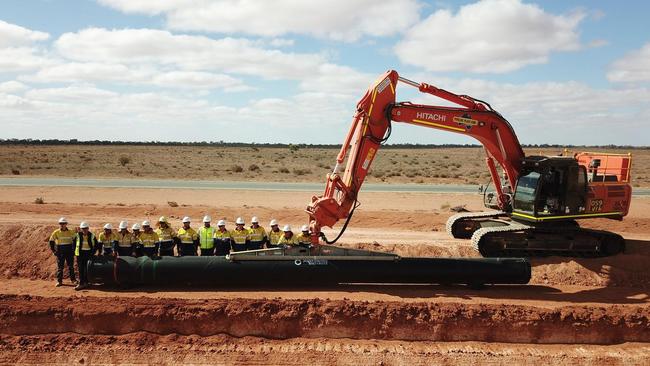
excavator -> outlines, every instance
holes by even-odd
[[[372,84],[358,103],[349,131],[343,143],[332,172],[327,175],[326,187],[323,196],[314,196],[306,209],[309,215],[312,245],[318,245],[322,240],[332,245],[344,232],[358,204],[358,194],[380,147],[390,137],[393,121],[469,136],[479,141],[486,151],[486,163],[495,191],[484,195],[484,204],[488,210],[481,212],[464,212],[450,217],[446,225],[447,232],[455,238],[471,239],[474,246],[483,257],[524,257],[547,256],[590,257],[614,255],[625,250],[625,241],[619,234],[580,227],[577,221],[596,218],[620,220],[628,213],[631,197],[630,174],[632,155],[583,152],[571,155],[547,156],[536,155],[526,156],[511,124],[486,102],[466,95],[459,95],[426,83],[418,83],[402,77],[395,70],[389,70]],[[396,89],[399,83],[414,87],[420,91],[449,102],[455,106],[423,105],[396,101]],[[346,220],[336,239],[329,241],[321,231],[323,227],[332,227],[340,220]]]

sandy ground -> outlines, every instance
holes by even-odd
[[[595,220],[587,226],[620,232],[628,241],[627,253],[609,258],[585,259],[551,257],[533,260],[533,274],[529,286],[494,286],[478,291],[459,286],[345,286],[321,289],[213,289],[149,288],[121,290],[99,287],[77,293],[69,286],[53,288],[55,262],[45,243],[59,216],[66,215],[73,224],[86,219],[96,229],[105,222],[139,221],[165,215],[172,217],[175,227],[185,214],[198,220],[205,213],[232,221],[238,216],[259,216],[264,223],[273,218],[296,226],[306,222],[303,210],[311,195],[301,192],[253,192],[147,189],[35,188],[11,187],[0,190],[0,275],[4,282],[0,289],[0,363],[169,363],[312,364],[473,364],[536,363],[566,365],[589,364],[646,364],[650,356],[650,273],[646,270],[650,252],[650,199],[635,198],[629,216],[622,222]],[[471,210],[481,209],[480,197],[472,195],[405,193],[367,193],[360,196],[361,205],[340,243],[344,246],[392,252],[404,256],[477,257],[468,241],[449,239],[444,232],[444,223],[450,214],[445,205],[465,204]],[[47,204],[32,204],[36,196],[45,196]],[[181,207],[169,207],[167,201],[177,201]]]

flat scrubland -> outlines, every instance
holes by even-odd
[[[27,145],[0,145],[0,176],[47,176],[70,177],[209,180],[300,182],[321,182],[334,165],[338,148],[237,147],[151,146]],[[479,147],[459,148],[385,148],[379,151],[366,181],[376,183],[437,183],[484,184],[489,180],[483,149]],[[632,184],[637,187],[650,187],[650,148],[572,148],[571,152],[592,151],[633,154]],[[562,150],[558,148],[527,148],[526,154],[556,155]]]

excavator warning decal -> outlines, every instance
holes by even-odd
[[[457,116],[453,117],[453,121],[461,125],[465,125],[468,128],[472,128],[470,127],[474,126],[478,125],[478,121],[474,119],[463,117],[455,117]]]
[[[370,164],[374,157],[374,155],[376,151],[373,147],[368,150],[368,154],[362,166],[363,170],[367,170]]]
[[[603,206],[603,200],[601,199],[594,199],[596,200],[592,200],[590,206],[591,209],[589,210],[592,212],[599,212],[602,210]]]

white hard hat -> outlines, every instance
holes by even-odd
[[[87,222],[83,221],[84,222],[81,222],[79,226],[81,229],[88,228],[89,228],[89,224]]]
[[[108,224],[105,224],[103,228],[105,229],[112,230],[113,228],[111,224],[110,223],[106,223]]]
[[[278,225],[278,221],[276,219],[272,219],[270,222],[270,226],[273,226]]]
[[[284,232],[290,232],[292,230],[290,225],[285,225],[283,229]]]
[[[148,220],[144,220],[142,223],[142,226],[150,226],[150,222]]]
[[[211,217],[208,215],[207,215],[203,217],[203,223],[207,223],[211,222]]]
[[[190,217],[186,216],[182,219],[183,224],[184,223],[189,223],[191,222]]]
[[[236,220],[236,224],[241,225],[245,224],[244,220],[242,219],[244,218],[238,217]]]
[[[161,216],[158,221],[158,222],[162,223],[166,223],[168,222],[166,217],[165,216]]]
[[[251,223],[259,223],[259,221],[257,217],[255,216],[253,216],[251,220]]]
[[[309,231],[309,227],[306,225],[302,225],[301,230],[303,232],[307,232]]]
[[[141,228],[140,224],[136,223],[132,226],[132,230],[140,230]]]
[[[217,226],[225,226],[226,224],[225,220],[219,220],[217,224]]]
[[[65,217],[61,217],[58,221],[59,224],[67,224],[67,219]]]
[[[127,229],[128,227],[128,222],[126,221],[121,221],[119,225],[119,229]]]

